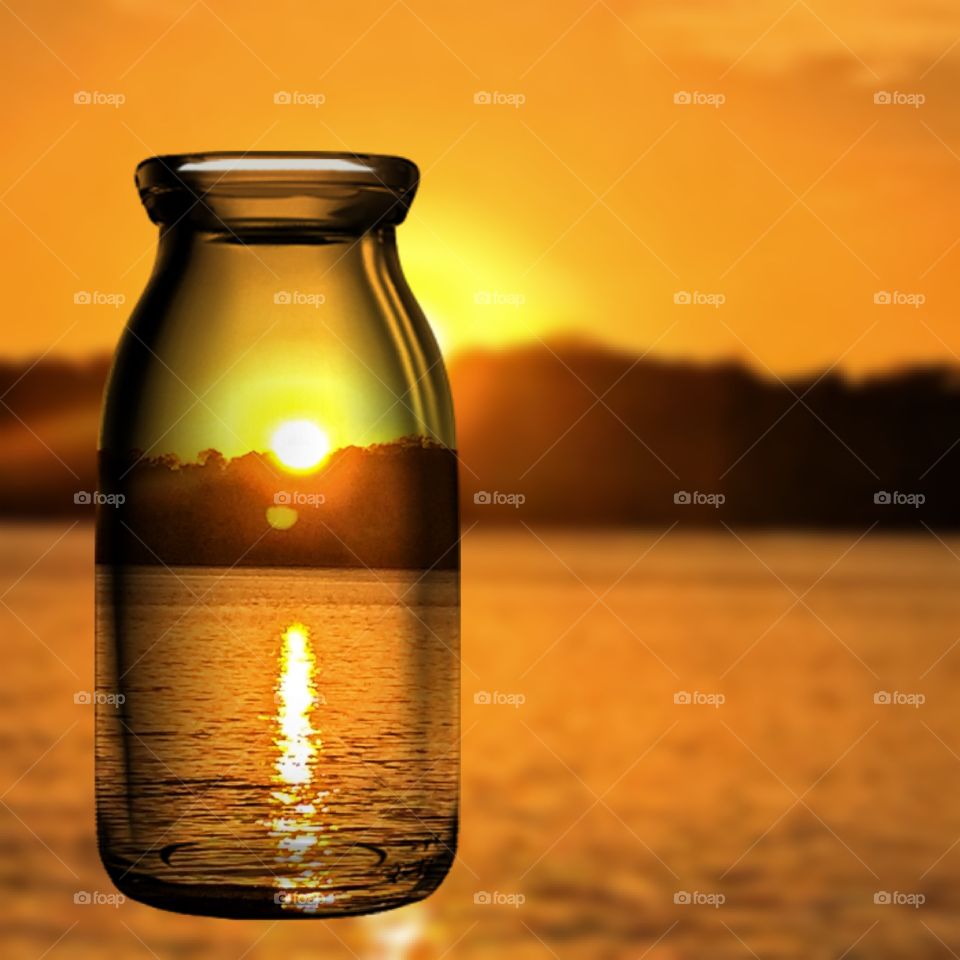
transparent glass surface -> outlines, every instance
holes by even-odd
[[[107,391],[100,445],[102,503],[97,524],[97,807],[101,857],[116,886],[135,899],[177,911],[236,917],[322,917],[382,910],[423,898],[436,888],[452,863],[456,843],[459,766],[459,568],[456,457],[449,389],[438,346],[401,273],[393,233],[406,214],[418,181],[416,167],[400,158],[330,154],[214,155],[152,158],[136,171],[141,198],[161,233],[155,270],[121,338]]]

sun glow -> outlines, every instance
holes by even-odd
[[[284,421],[271,435],[270,446],[277,459],[287,468],[294,471],[308,471],[314,469],[330,453],[331,443],[327,433],[312,421],[304,419]]]

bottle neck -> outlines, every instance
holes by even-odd
[[[166,280],[200,278],[211,284],[234,283],[239,290],[276,288],[279,292],[298,285],[312,287],[314,293],[321,293],[324,286],[371,284],[386,274],[402,281],[393,224],[358,233],[322,232],[313,230],[275,229],[234,229],[226,224],[218,231],[198,230],[190,223],[182,223],[161,229],[155,278],[162,274]]]

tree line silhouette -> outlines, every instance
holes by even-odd
[[[314,474],[294,475],[282,470],[268,454],[254,452],[229,460],[216,450],[203,451],[198,462],[182,463],[172,454],[150,459],[137,451],[122,456],[101,455],[101,491],[121,502],[98,508],[98,562],[177,565],[308,566],[434,569],[456,568],[458,559],[456,454],[424,438],[404,438],[391,443],[336,450]]]

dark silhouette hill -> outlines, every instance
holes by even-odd
[[[591,344],[568,342],[462,355],[449,364],[457,415],[463,521],[532,522],[579,525],[685,522],[811,527],[917,526],[956,527],[960,516],[955,504],[960,472],[960,368],[943,365],[909,369],[853,380],[834,372],[781,382],[734,363],[693,363],[643,359]],[[24,375],[25,366],[0,367],[0,394],[22,375],[3,400],[17,415],[0,406],[0,512],[9,516],[75,512],[73,491],[95,489],[95,423],[106,362],[72,365],[44,360]],[[686,492],[691,501],[724,498],[722,505],[674,502]],[[525,498],[523,504],[474,502],[475,493],[487,501]]]
[[[75,491],[93,491],[96,485],[96,452],[101,399],[109,364],[107,358],[96,358],[83,363],[43,357],[38,361],[0,363],[0,516],[10,517],[78,514],[73,499]]]
[[[466,505],[476,512],[576,524],[641,523],[673,521],[819,527],[916,524],[957,525],[956,493],[960,471],[960,369],[943,366],[908,370],[852,381],[834,373],[786,382],[760,376],[735,363],[694,364],[635,359],[611,350],[575,344],[564,346],[534,346],[501,354],[472,354],[454,366],[460,448],[466,468],[461,472],[466,500],[471,488],[525,494],[523,507]],[[724,497],[722,506],[674,502],[685,494]],[[902,500],[926,498],[920,507]]]

